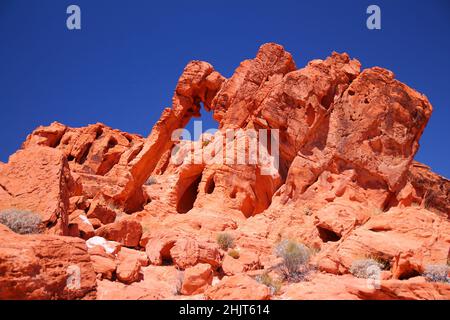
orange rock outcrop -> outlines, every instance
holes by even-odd
[[[166,108],[147,138],[113,129],[99,123],[82,128],[71,128],[57,122],[35,129],[7,163],[0,163],[0,210],[13,209],[32,211],[41,217],[44,235],[18,235],[0,224],[0,299],[423,299],[450,299],[449,284],[427,282],[422,275],[429,265],[448,265],[450,244],[450,181],[434,173],[427,166],[414,161],[420,138],[432,113],[432,106],[425,96],[397,80],[391,71],[378,67],[361,70],[361,64],[346,53],[334,53],[324,60],[317,59],[298,69],[291,55],[280,45],[271,43],[262,45],[255,58],[242,62],[228,80],[206,62],[192,61],[185,67],[176,87],[171,108]],[[275,246],[286,238],[305,244],[314,252],[310,263],[314,268],[309,280],[297,283],[282,282],[277,291],[257,281],[258,276],[275,270],[279,260],[274,253]],[[248,132],[261,129],[278,133],[279,163],[273,162],[274,155],[270,147],[259,147],[265,161],[239,163],[235,160],[250,150]],[[201,116],[201,112],[212,112],[220,130],[215,134],[204,133],[199,141],[173,140],[174,131],[185,127],[192,118]],[[352,262],[365,257],[376,257],[386,264],[378,288],[368,288],[366,280],[351,275]],[[234,254],[216,242],[217,235],[224,232],[234,239]],[[232,128],[245,134],[231,136],[231,154],[219,137]],[[77,286],[72,287],[73,268],[83,271]],[[222,163],[206,160],[219,157],[229,160]]]

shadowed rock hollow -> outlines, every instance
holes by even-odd
[[[0,163],[0,210],[17,209],[36,212],[41,218],[44,234],[20,236],[5,227],[1,228],[0,261],[0,299],[158,299],[190,297],[200,299],[450,299],[450,287],[447,283],[428,282],[421,276],[429,265],[447,265],[450,245],[450,181],[434,173],[428,167],[413,160],[422,134],[432,113],[432,106],[425,96],[397,80],[392,72],[378,67],[361,70],[359,62],[345,54],[334,53],[324,60],[314,60],[298,70],[290,54],[280,45],[270,43],[262,46],[254,59],[243,61],[229,80],[225,78],[208,63],[194,60],[185,67],[176,87],[171,108],[165,109],[147,138],[112,129],[100,123],[81,128],[71,128],[59,123],[37,128],[6,164]],[[204,134],[199,141],[172,141],[173,130],[184,128],[192,117],[199,117],[201,112],[212,112],[222,134],[231,129],[279,131],[279,166],[259,160],[252,164],[218,163],[204,160],[201,155],[236,160],[248,147],[241,150],[235,146],[249,141],[247,135],[233,136],[234,147],[230,156],[218,135]],[[310,262],[314,270],[307,281],[296,283],[283,281],[276,293],[254,279],[266,272],[275,273],[279,259],[274,254],[274,247],[285,238],[304,244],[314,252]],[[379,288],[367,288],[367,280],[354,277],[350,272],[353,262],[369,256],[385,263]],[[234,257],[216,242],[217,234],[226,232],[234,239]],[[85,270],[79,286],[67,285],[65,281],[73,278],[73,265]],[[56,278],[51,285],[42,283],[50,273]],[[271,150],[263,148],[261,153],[271,160]],[[199,155],[200,161],[189,161]],[[270,174],[263,174],[268,165]]]

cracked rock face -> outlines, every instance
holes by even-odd
[[[36,212],[41,218],[45,235],[19,236],[3,227],[2,237],[14,245],[0,245],[0,283],[7,283],[0,290],[0,298],[38,299],[57,298],[140,299],[189,298],[198,299],[450,299],[448,285],[428,283],[421,275],[428,265],[447,265],[450,245],[450,182],[414,160],[421,136],[432,113],[432,107],[426,97],[395,79],[393,72],[377,67],[361,70],[361,64],[346,53],[335,53],[323,60],[313,60],[301,69],[297,67],[291,55],[280,45],[271,43],[262,45],[255,58],[243,61],[228,80],[206,62],[192,61],[186,66],[177,84],[170,108],[166,108],[147,138],[112,129],[100,123],[81,128],[71,128],[57,122],[36,129],[7,163],[0,163],[0,210],[16,209]],[[316,252],[311,259],[314,273],[307,284],[282,282],[277,292],[254,280],[257,276],[272,271],[279,262],[273,248],[283,239],[291,239],[304,244]],[[81,291],[69,292],[59,285],[47,287],[31,279],[26,265],[18,262],[20,249],[46,256],[45,263],[72,263],[88,270]],[[352,262],[370,256],[385,261],[380,290],[374,292],[363,287],[365,281],[350,275]],[[175,130],[184,128],[192,118],[200,117],[202,112],[212,112],[220,130],[216,134],[204,133],[198,141],[171,139]],[[239,163],[238,159],[250,152],[253,137],[249,132],[262,129],[278,133],[279,161],[277,166],[270,146],[259,148],[264,160]],[[233,248],[224,248],[216,240],[219,233],[226,233],[233,238]],[[12,285],[17,274],[10,271],[14,263],[18,268],[23,286],[15,290]],[[245,133],[229,137],[231,148],[221,139],[231,128]],[[45,279],[47,272],[35,260],[36,272]],[[63,270],[57,269],[58,281],[64,279]],[[208,161],[224,156],[225,162]],[[49,249],[42,246],[43,242],[52,244]],[[75,250],[74,258],[67,255]]]
[[[49,235],[17,235],[4,226],[0,224],[0,236],[2,240],[0,244],[0,298],[17,300],[26,299],[43,299],[47,300],[62,299],[92,299],[96,297],[96,276],[84,241],[78,238]]]

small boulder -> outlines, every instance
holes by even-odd
[[[94,247],[98,246],[102,247],[105,251],[106,253],[111,254],[117,254],[121,248],[120,244],[112,241],[108,241],[105,239],[101,237],[96,236],[86,240],[86,244],[89,249],[95,248]]]
[[[130,284],[139,280],[140,278],[141,264],[138,259],[135,259],[130,257],[126,257],[126,258],[119,259],[118,265],[116,273],[117,275],[117,279],[121,282],[126,284]]]
[[[103,226],[96,230],[96,235],[105,238],[105,239],[118,242],[124,246],[129,247],[135,247],[139,246],[139,242],[142,235],[142,227],[140,223],[134,220],[130,219],[122,219],[113,223]]]
[[[90,207],[89,212],[88,210],[87,217],[90,219],[96,218],[100,220],[102,224],[107,224],[112,223],[115,221],[116,217],[116,212],[112,209],[110,208],[100,200],[94,200]]]
[[[170,255],[175,265],[182,269],[195,265],[199,263],[206,263],[211,265],[215,269],[219,267],[221,263],[221,255],[219,250],[216,244],[211,243],[203,241],[198,241],[193,239],[185,238],[177,240],[173,247],[170,251]]]
[[[79,234],[78,236],[85,240],[87,240],[95,236],[95,232],[94,228],[92,224],[86,216],[83,210],[76,210],[70,215],[69,219],[69,228],[72,229],[76,226],[76,231],[77,229]]]
[[[181,290],[182,295],[193,295],[203,293],[208,286],[212,284],[213,276],[213,270],[209,264],[200,264],[189,268],[185,270],[184,274],[184,278]]]
[[[270,298],[270,289],[266,286],[257,282],[257,281],[248,276],[244,275],[234,275],[236,276],[226,277],[220,281],[217,285],[213,286],[206,290],[205,295],[207,299],[214,300],[266,300]]]
[[[94,246],[88,250],[90,255],[92,264],[95,271],[97,275],[100,275],[100,279],[112,279],[113,275],[116,270],[117,266],[114,255],[106,252],[102,246]]]
[[[149,265],[149,260],[145,251],[140,251],[124,247],[122,247],[118,254],[118,259],[131,259],[138,260],[140,264],[140,265],[144,267]]]

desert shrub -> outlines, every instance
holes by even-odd
[[[234,245],[234,240],[233,236],[227,233],[219,233],[216,238],[217,242],[221,249],[226,250],[233,247]]]
[[[391,260],[389,259],[384,258],[379,256],[373,255],[369,256],[366,258],[369,259],[376,261],[380,266],[381,270],[389,270],[391,267]]]
[[[263,274],[256,276],[255,280],[260,283],[270,288],[272,294],[277,294],[280,290],[282,286],[282,282],[279,280],[273,279],[268,272],[264,272]]]
[[[41,217],[37,214],[32,212],[12,209],[0,212],[0,224],[3,224],[9,228],[13,231],[19,234],[36,234],[42,232],[41,227]]]
[[[241,256],[240,255],[239,251],[235,250],[236,249],[232,249],[228,251],[228,255],[233,258],[236,259],[237,259]]]
[[[357,260],[353,262],[350,268],[350,273],[356,277],[361,278],[366,278],[364,279],[372,278],[377,275],[377,273],[383,269],[383,265],[375,260],[373,259],[360,259],[362,260]]]
[[[296,282],[304,279],[304,278],[308,272],[308,264],[311,254],[310,249],[304,245],[291,240],[284,240],[277,245],[275,249],[275,254],[283,260],[281,264],[277,267],[282,273],[285,279],[289,281]]]
[[[158,183],[157,179],[155,178],[157,177],[151,176],[146,180],[146,181],[144,185],[149,186],[153,185]]]
[[[427,265],[423,274],[423,275],[427,281],[431,282],[435,282],[450,283],[450,277],[448,276],[450,269],[449,265]]]

